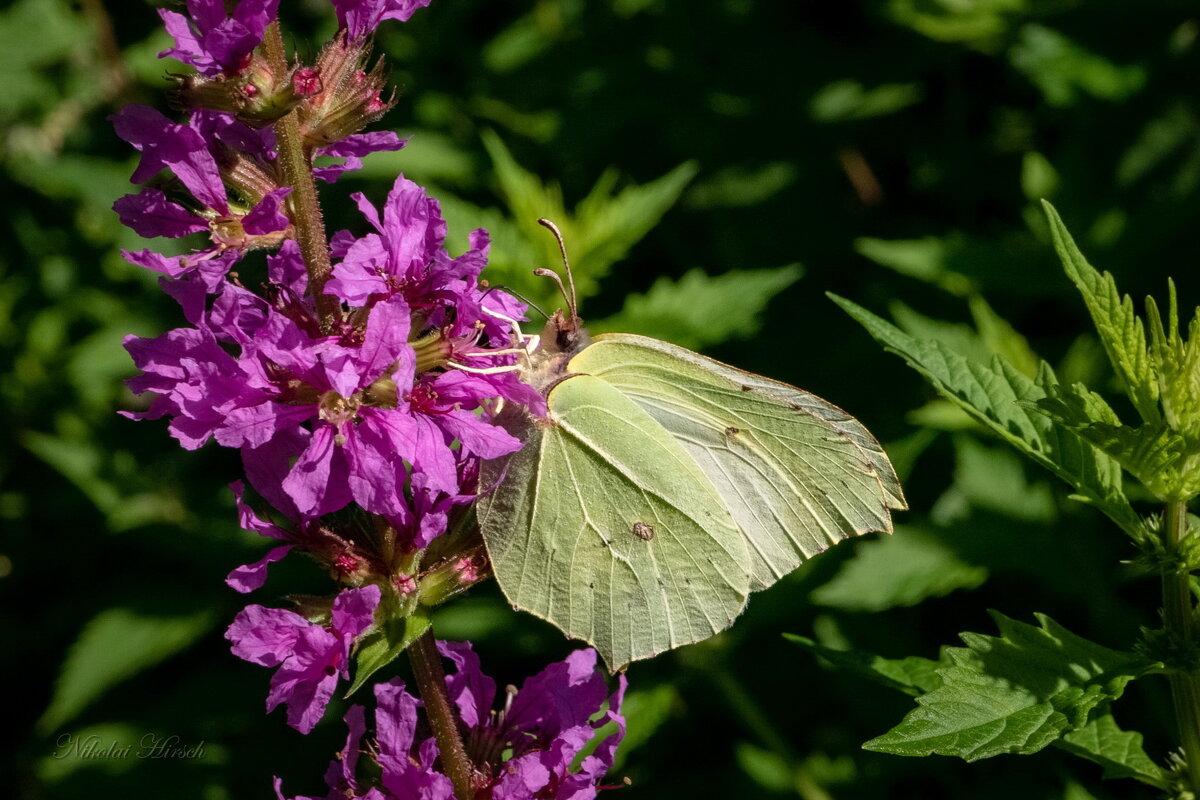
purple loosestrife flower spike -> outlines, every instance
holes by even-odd
[[[271,681],[271,689],[267,699],[268,714],[281,703],[287,704],[289,725],[304,733],[309,733],[322,716],[340,678],[348,678],[350,645],[373,623],[373,614],[382,594],[378,586],[371,585],[341,592],[333,602],[329,628],[314,624],[292,611],[251,605],[238,614],[224,636],[232,643],[232,652],[242,659],[265,666],[278,668]]]

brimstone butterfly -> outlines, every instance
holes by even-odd
[[[896,474],[878,442],[855,418],[808,392],[734,368],[669,343],[637,335],[605,334],[588,343],[576,314],[574,297],[566,293],[569,317],[556,311],[528,361],[526,378],[545,395],[549,413],[542,419],[511,407],[500,418],[524,444],[516,454],[484,464],[480,485],[496,487],[479,500],[478,518],[497,581],[510,603],[593,645],[612,669],[709,637],[727,628],[744,608],[750,592],[766,588],[807,559],[843,539],[870,531],[892,531],[890,511],[906,507]]]

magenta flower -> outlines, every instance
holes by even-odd
[[[497,684],[480,670],[479,659],[468,643],[439,642],[439,651],[456,665],[456,673],[447,677],[448,689],[459,713],[472,761],[484,774],[492,800],[532,800],[539,797],[560,800],[588,800],[596,795],[597,783],[611,766],[617,747],[625,732],[625,722],[619,711],[626,687],[625,675],[619,677],[618,690],[609,696],[603,676],[596,669],[597,653],[592,649],[579,650],[525,681],[500,712],[493,712]],[[569,768],[585,745],[611,720],[618,730],[603,741],[572,773]],[[594,723],[588,721],[607,704],[607,709]],[[501,754],[511,750],[509,758],[501,763]]]
[[[176,238],[208,230],[213,245],[207,250],[181,257],[166,257],[149,250],[123,253],[129,262],[177,278],[194,274],[212,294],[218,291],[228,270],[246,250],[277,246],[287,236],[291,224],[282,205],[291,188],[275,186],[267,160],[273,157],[272,139],[218,113],[195,113],[186,125],[173,123],[158,111],[146,106],[130,105],[111,117],[117,133],[143,155],[130,181],[141,183],[168,168],[194,198],[196,208],[190,209],[170,200],[163,191],[149,188],[117,200],[113,207],[124,224],[146,238],[163,237]],[[234,207],[227,194],[220,162],[236,166],[241,190],[255,202],[250,208]]]
[[[431,0],[333,0],[339,24],[351,41],[357,41],[365,38],[373,32],[383,20],[392,19],[406,22],[419,8],[427,7]]]
[[[258,665],[278,668],[272,679],[267,701],[268,714],[281,703],[287,704],[289,725],[307,734],[322,716],[340,678],[349,678],[350,645],[373,623],[373,614],[382,594],[378,586],[370,585],[341,592],[332,603],[330,626],[317,625],[292,611],[251,605],[238,614],[224,636],[231,642],[234,655]]]
[[[245,66],[252,51],[262,40],[266,27],[277,15],[279,0],[239,0],[231,15],[226,15],[226,0],[186,0],[190,18],[179,13],[162,9],[158,12],[168,32],[175,40],[175,46],[160,53],[159,58],[170,57],[192,65],[203,74],[211,77],[220,73],[235,74]]]
[[[314,177],[327,183],[333,183],[345,173],[362,168],[361,158],[375,152],[398,151],[407,145],[409,139],[403,139],[391,131],[375,131],[366,133],[355,133],[335,143],[317,149],[315,155],[342,158],[342,163],[334,163],[313,168]]]
[[[272,549],[258,562],[236,568],[226,578],[227,585],[243,594],[260,588],[265,582],[269,565],[282,559],[295,545],[290,543]],[[234,493],[242,529],[258,533],[266,537],[291,542],[292,536],[287,530],[258,516],[250,506],[244,502],[244,484],[239,480],[229,486]]]
[[[599,782],[610,767],[626,726],[619,710],[627,682],[621,675],[617,691],[609,695],[602,675],[596,669],[596,653],[582,649],[527,680],[499,712],[492,708],[497,684],[480,671],[478,660],[468,643],[439,643],[439,650],[457,666],[457,673],[448,677],[448,687],[458,713],[468,755],[475,767],[476,800],[590,800],[596,796]],[[350,732],[345,748],[325,773],[330,798],[373,798],[377,800],[450,800],[453,796],[452,784],[435,766],[439,753],[433,737],[417,742],[419,700],[408,693],[400,679],[376,685],[374,774],[378,785],[359,776],[358,755],[372,750],[362,745],[366,730],[363,707],[354,707],[344,716]],[[611,721],[616,727],[574,771],[570,768],[582,749]],[[286,800],[279,782],[276,778],[277,797]],[[604,708],[596,722],[588,721]]]

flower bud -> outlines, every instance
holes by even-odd
[[[369,70],[365,69],[370,53],[370,42],[348,43],[344,31],[322,49],[311,75],[304,75],[299,82],[312,91],[300,108],[301,129],[307,145],[314,148],[323,147],[339,142],[380,118],[395,104],[394,94],[385,100],[382,95],[387,83],[382,59]]]
[[[168,94],[172,106],[180,110],[208,109],[230,113],[251,127],[261,128],[272,123],[289,112],[306,97],[314,93],[311,76],[303,76],[297,81],[296,74],[304,70],[294,70],[290,75],[276,76],[264,58],[255,53],[249,60],[245,68],[233,75],[220,74],[214,77],[208,77],[201,74],[172,75],[178,86]]]

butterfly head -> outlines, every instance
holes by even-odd
[[[578,307],[577,295],[572,272],[561,233],[554,223],[544,218],[537,220],[539,224],[551,231],[557,241],[567,281],[566,286],[558,274],[552,270],[544,268],[533,269],[534,274],[543,277],[549,277],[557,283],[566,305],[566,310],[558,309],[549,318],[543,332],[541,342],[542,348],[556,355],[574,355],[587,345],[588,336],[577,313]]]

